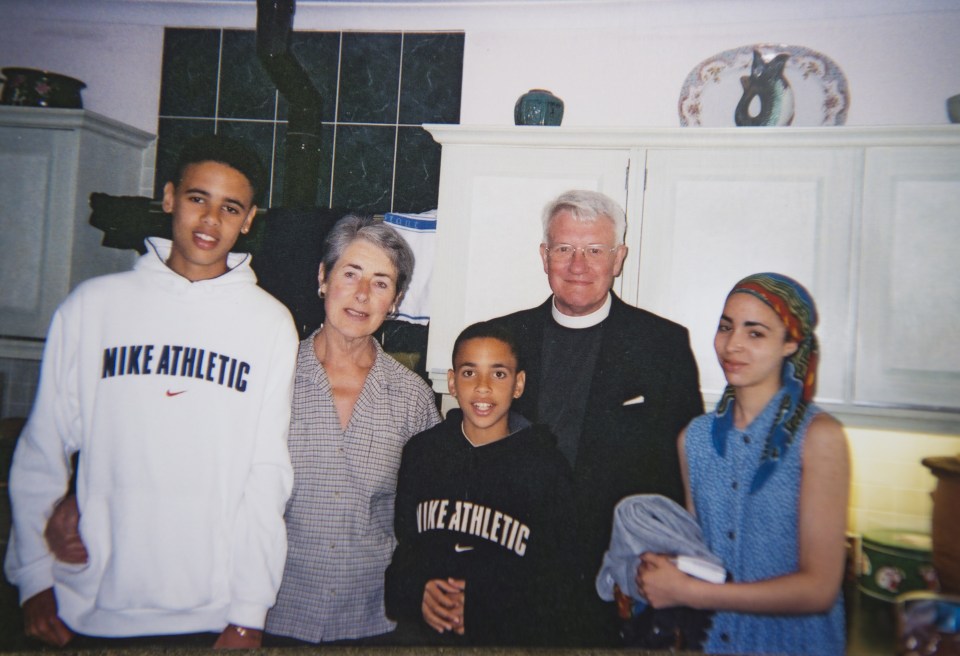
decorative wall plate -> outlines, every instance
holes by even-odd
[[[849,101],[849,95],[845,75],[833,60],[823,54],[805,47],[776,44],[757,44],[724,51],[704,60],[689,73],[681,90],[678,105],[681,126],[736,127],[735,112],[744,92],[741,77],[750,76],[755,50],[759,51],[764,60],[770,61],[779,54],[789,55],[782,73],[794,92],[794,118],[790,124],[794,126],[829,126],[845,124]]]

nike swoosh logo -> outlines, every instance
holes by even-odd
[[[454,548],[456,553],[461,553],[473,550],[475,547],[467,545],[463,546],[457,543]]]
[[[173,392],[169,390],[166,391],[166,396],[169,397],[173,397],[185,393],[186,390],[184,390]]]

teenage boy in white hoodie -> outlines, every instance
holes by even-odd
[[[209,135],[186,144],[174,179],[164,186],[162,206],[172,217],[172,241],[153,237],[132,271],[92,279],[78,286],[56,311],[47,336],[36,403],[17,445],[10,476],[14,526],[4,564],[7,578],[19,587],[26,633],[52,645],[65,645],[77,634],[102,638],[208,633],[216,647],[258,647],[266,611],[274,603],[287,551],[283,512],[293,481],[286,443],[298,338],[287,308],[257,286],[249,255],[229,253],[240,234],[248,231],[256,213],[255,197],[263,173],[256,156],[236,141]],[[88,556],[81,565],[56,562],[44,538],[44,525],[66,490],[72,472],[71,457],[79,451],[76,500],[80,513],[79,531]]]

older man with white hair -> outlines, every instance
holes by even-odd
[[[589,624],[582,642],[593,645],[616,643],[616,613],[599,607],[593,583],[610,539],[613,511],[618,501],[631,494],[657,493],[684,502],[676,440],[681,429],[703,410],[697,367],[685,327],[621,301],[611,290],[615,278],[620,275],[627,252],[623,239],[626,224],[624,211],[615,201],[600,192],[577,190],[565,192],[546,206],[543,214],[544,240],[539,249],[553,294],[542,305],[497,319],[518,337],[528,380],[525,393],[514,407],[532,421],[549,425],[558,438],[558,445],[574,469],[581,574]]]

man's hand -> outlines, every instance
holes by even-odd
[[[422,615],[426,623],[440,634],[446,631],[453,631],[459,635],[463,635],[465,630],[464,621],[465,586],[466,582],[461,579],[439,579],[429,580],[425,585],[422,606]]]
[[[56,505],[44,532],[44,536],[51,551],[57,560],[71,564],[85,564],[88,559],[88,554],[80,536],[78,528],[80,515],[75,494],[69,494]]]
[[[75,634],[58,617],[58,606],[53,588],[49,588],[24,601],[23,609],[25,632],[27,636],[39,639],[45,643],[53,646],[62,647],[68,644]]]
[[[233,624],[229,624],[223,631],[213,646],[214,649],[256,649],[261,647],[263,634],[261,630],[242,627]]]

